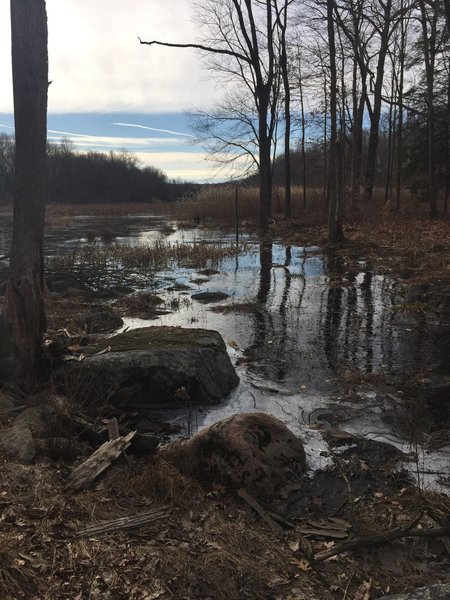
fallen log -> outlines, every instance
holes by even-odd
[[[69,477],[66,487],[66,491],[77,491],[87,487],[102,473],[130,446],[132,438],[136,435],[136,431],[132,431],[128,435],[119,437],[106,442],[95,451],[91,456],[72,471]]]
[[[167,506],[163,506],[151,510],[145,513],[139,515],[116,518],[102,523],[91,526],[75,534],[76,537],[82,537],[91,536],[108,533],[121,530],[130,530],[159,520],[169,516],[169,510]]]
[[[316,563],[346,552],[360,548],[381,545],[407,536],[426,537],[439,537],[449,531],[443,528],[439,530],[431,530],[413,529],[421,520],[423,513],[420,513],[403,528],[399,527],[391,529],[372,535],[344,542],[328,550],[319,553],[314,556],[313,562]]]

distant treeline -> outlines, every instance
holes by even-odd
[[[70,141],[63,141],[58,144],[49,144],[47,166],[47,197],[49,203],[133,203],[159,201],[171,202],[194,193],[198,188],[197,184],[169,180],[164,172],[150,166],[142,166],[136,156],[125,151],[105,153],[97,152],[78,153],[73,150]],[[14,150],[14,137],[3,133],[0,136],[0,203],[11,201],[13,188]]]

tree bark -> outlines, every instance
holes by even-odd
[[[404,77],[406,38],[407,32],[405,22],[405,17],[402,15],[399,55],[399,76],[397,96],[398,104],[397,146],[397,160],[396,183],[396,190],[395,211],[396,213],[400,210],[401,196],[402,172],[403,158],[403,99]],[[404,2],[401,0],[400,8],[403,12],[404,6]]]
[[[365,199],[369,202],[372,198],[373,190],[375,180],[379,138],[379,127],[381,115],[382,93],[384,77],[385,63],[391,31],[391,18],[392,0],[388,0],[384,6],[384,22],[383,27],[380,33],[380,45],[373,96],[373,110],[371,116],[366,172],[365,177]]]
[[[24,381],[33,379],[38,371],[42,338],[45,327],[45,319],[42,294],[43,286],[43,244],[45,201],[45,184],[48,70],[47,39],[47,20],[45,0],[11,0],[12,61],[16,147],[15,154],[15,169],[13,237],[10,265],[10,274],[7,286],[3,318],[7,325],[14,349],[14,368],[10,375],[12,379]]]
[[[299,55],[299,86],[300,98],[301,120],[301,148],[302,170],[302,208],[305,213],[307,206],[307,177],[306,154],[306,121],[304,99],[301,60]]]
[[[334,27],[334,0],[327,0],[327,24],[329,48],[330,74],[330,140],[329,163],[329,183],[330,197],[329,208],[328,231],[329,241],[333,243],[342,239],[342,232],[341,225],[338,218],[339,210],[339,197],[338,199],[339,185],[337,155],[338,146],[337,131],[337,77],[335,36]]]
[[[435,145],[435,120],[434,97],[434,84],[435,50],[437,17],[436,8],[431,18],[430,31],[428,29],[428,20],[426,4],[424,0],[419,0],[419,5],[421,16],[421,20],[423,39],[423,48],[427,90],[427,113],[428,153],[428,192],[430,207],[430,216],[433,220],[438,216],[436,196],[436,168]]]

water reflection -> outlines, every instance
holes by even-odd
[[[408,439],[412,414],[424,424],[430,422],[429,429],[449,427],[449,398],[432,386],[435,377],[449,377],[449,303],[445,299],[433,309],[413,312],[395,310],[400,305],[417,301],[412,292],[398,287],[393,279],[378,273],[368,259],[349,260],[333,252],[322,253],[315,247],[285,246],[277,242],[260,244],[248,238],[247,250],[238,257],[228,257],[219,266],[220,272],[202,284],[194,283],[195,269],[174,269],[160,273],[156,280],[147,282],[150,289],[157,289],[169,307],[178,293],[166,290],[175,282],[190,285],[186,303],[181,301],[179,310],[150,323],[191,327],[205,327],[218,330],[227,342],[238,348],[239,358],[244,352],[250,361],[240,372],[242,383],[226,407],[219,407],[202,415],[205,423],[237,410],[266,410],[285,420],[295,429],[300,422],[329,422],[333,419],[344,428],[374,436],[398,436]],[[199,229],[162,232],[162,221],[148,216],[109,219],[108,224],[119,240],[132,244],[143,244],[162,236],[169,241],[193,243],[203,240],[234,244],[234,235]],[[358,403],[332,400],[338,375],[346,372],[358,372],[366,375],[383,376],[395,386],[411,390],[411,397],[417,397],[417,378],[431,381],[420,388],[419,401],[412,409],[407,403],[387,401],[384,405],[373,391]],[[104,218],[73,218],[69,226],[48,230],[46,237],[46,254],[70,252],[88,230],[98,226]],[[251,304],[252,312],[233,309],[222,313],[189,299],[189,294],[198,291],[224,291],[231,296],[227,305]],[[8,252],[11,221],[4,216],[0,223],[0,255]],[[126,326],[148,325],[145,321],[127,320]],[[422,287],[420,296],[427,299],[431,289]]]

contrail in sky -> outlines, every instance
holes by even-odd
[[[171,130],[156,128],[151,127],[137,124],[115,122],[117,123],[113,123],[113,125],[127,127],[131,127],[143,129],[158,132],[167,133],[179,136],[183,136],[193,138],[196,136],[190,134],[172,131]]]

